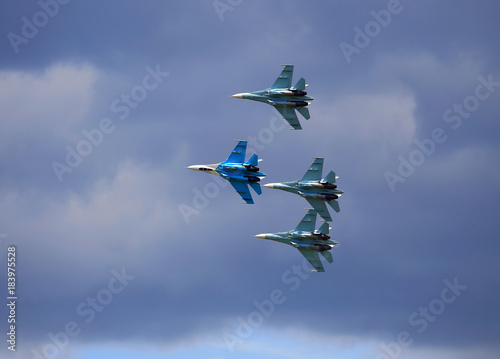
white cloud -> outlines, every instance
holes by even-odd
[[[432,358],[453,359],[464,359],[473,358],[490,359],[494,359],[498,358],[499,352],[493,348],[489,350],[490,349],[484,348],[461,348],[457,349],[443,348],[415,348],[408,351],[407,355],[402,356],[402,359]]]
[[[431,53],[425,52],[417,53],[393,53],[379,57],[375,60],[372,72],[385,79],[398,79],[404,82],[408,80],[412,82],[432,88],[437,98],[442,95],[443,88],[449,91],[463,90],[467,91],[474,87],[477,80],[477,76],[482,73],[482,67],[481,60],[472,54],[457,56],[452,62],[448,61],[443,61]]]
[[[76,290],[80,292],[85,290],[85,286],[100,281],[110,268],[120,268],[128,263],[142,262],[140,253],[155,253],[149,250],[157,240],[162,240],[166,228],[174,232],[179,225],[177,204],[170,200],[168,193],[165,189],[173,184],[173,180],[166,171],[128,162],[120,165],[115,176],[111,179],[100,179],[84,194],[72,193],[61,201],[49,199],[41,199],[39,194],[28,193],[5,195],[2,207],[11,209],[5,219],[12,225],[12,241],[22,240],[22,249],[27,262],[37,263],[37,267],[43,267],[42,279],[46,280],[58,278],[65,281],[66,285],[49,290],[50,295],[55,295],[59,292],[69,294]],[[33,214],[30,209],[30,204],[36,200],[49,201],[42,205],[45,209]],[[174,246],[178,236],[168,239]]]
[[[330,106],[315,107],[315,118],[318,128],[318,132],[331,138],[330,142],[340,142],[345,149],[345,153],[354,153],[353,158],[362,154],[361,158],[372,160],[376,158],[379,163],[393,153],[401,151],[411,144],[414,139],[416,127],[415,111],[416,105],[414,98],[409,95],[397,93],[393,94],[371,94],[347,95],[337,98]]]
[[[1,135],[3,143],[12,138],[26,133],[44,131],[51,131],[60,135],[66,135],[71,126],[82,120],[88,112],[93,93],[92,88],[98,76],[96,70],[89,66],[63,65],[59,64],[41,73],[31,73],[12,71],[0,71],[0,104],[3,114],[0,120],[2,131]]]

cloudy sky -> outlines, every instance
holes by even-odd
[[[0,4],[0,209],[0,272],[7,303],[7,247],[16,246],[16,352],[10,350],[4,336],[1,357],[74,359],[129,358],[377,358],[498,358],[500,354],[500,226],[499,215],[500,151],[499,134],[500,90],[499,6],[496,1],[322,1],[209,0],[205,1],[99,1],[39,0]],[[300,179],[315,156],[325,158],[325,171],[335,170],[344,195],[339,201],[342,212],[333,216],[331,235],[340,244],[333,249],[334,263],[325,265],[326,273],[312,273],[300,253],[291,247],[255,238],[256,233],[292,230],[304,215],[307,203],[297,196],[265,188],[253,205],[244,205],[232,188],[208,175],[187,170],[188,165],[223,161],[234,147],[235,139],[246,140],[263,161],[264,183]],[[313,100],[309,122],[301,118],[303,131],[289,131],[270,106],[231,98],[230,94],[264,89],[273,83],[283,64],[295,64],[295,80],[306,77]],[[0,310],[3,333],[9,330],[7,305]]]

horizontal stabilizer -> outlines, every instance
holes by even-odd
[[[325,224],[324,222],[318,230],[318,233],[325,234],[329,234],[329,223],[325,222]]]
[[[259,183],[253,182],[254,183],[250,183],[250,185],[255,192],[259,195],[261,195],[262,191],[261,187]]]
[[[257,166],[259,161],[258,158],[259,157],[255,154],[253,154],[250,159],[246,162],[245,161],[245,165]]]
[[[330,263],[334,262],[333,261],[332,255],[330,251],[324,251],[320,252],[326,260]]]
[[[330,172],[324,179],[324,181],[330,183],[334,183],[336,182],[336,178],[338,178],[335,173],[336,172],[331,171]]]
[[[340,208],[338,202],[335,200],[333,200],[327,203],[338,213],[339,211],[340,213]]]
[[[310,115],[309,111],[307,107],[298,107],[297,110],[306,120],[310,119]]]
[[[306,86],[305,80],[304,78],[300,78],[299,80],[294,87],[294,89],[301,90],[305,90]]]

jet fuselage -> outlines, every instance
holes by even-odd
[[[201,171],[207,173],[220,176],[226,179],[229,178],[246,182],[247,181],[251,183],[259,182],[266,175],[260,172],[258,167],[249,165],[245,166],[239,163],[217,163],[219,164],[196,165],[190,166],[186,168],[197,171]]]
[[[317,198],[326,201],[330,201],[339,198],[344,192],[338,188],[335,184],[331,183],[316,181],[309,181],[305,182],[297,181],[290,182],[276,183],[265,184],[264,187],[283,190],[289,192],[297,194],[303,197]]]
[[[314,232],[298,231],[288,231],[290,232],[266,233],[256,235],[257,238],[271,240],[287,244],[296,248],[301,247],[313,249],[317,251],[321,251],[328,250],[332,249],[338,242],[331,240],[329,235]]]
[[[265,90],[247,93],[240,93],[231,96],[240,99],[246,99],[261,102],[267,103],[271,105],[283,105],[294,108],[299,107],[304,107],[310,104],[308,103],[314,100],[314,97],[306,96],[307,92],[299,90],[281,89],[269,89]]]

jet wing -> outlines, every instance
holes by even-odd
[[[243,163],[245,159],[246,153],[247,141],[238,141],[237,145],[229,156],[224,163]]]
[[[295,229],[295,231],[299,231],[312,232],[315,230],[315,226],[317,214],[318,213],[314,210],[309,210],[302,220]]]
[[[295,130],[301,130],[302,128],[299,121],[294,109],[293,108],[282,105],[273,105],[276,109],[287,121],[293,128]]]
[[[320,199],[316,198],[306,197],[305,198],[310,204],[320,215],[324,220],[328,222],[332,221],[332,219],[330,215],[326,205],[325,202]]]
[[[302,254],[311,264],[316,270],[318,272],[325,272],[324,268],[317,251],[308,248],[300,247],[298,249]]]
[[[233,187],[240,195],[247,204],[254,204],[254,202],[250,193],[249,187],[248,187],[247,183],[229,178],[228,179],[228,180]]]
[[[322,178],[322,174],[324,158],[315,158],[309,169],[307,171],[304,176],[300,181],[320,181]]]
[[[292,65],[284,65],[285,66],[284,68],[274,83],[271,87],[271,89],[278,88],[291,88],[292,84],[292,78],[294,66]]]

